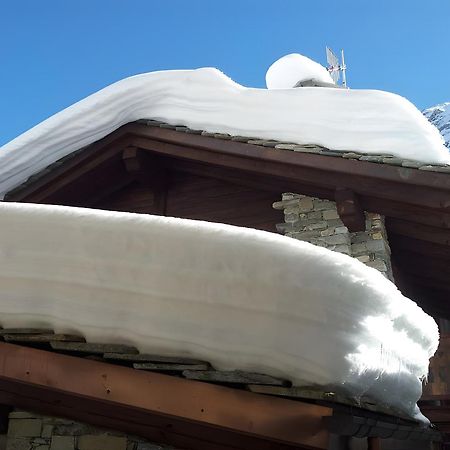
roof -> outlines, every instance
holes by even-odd
[[[92,341],[116,343],[128,342],[143,352],[159,352],[176,355],[180,353],[208,361],[218,368],[263,372],[299,384],[320,384],[341,392],[341,381],[350,391],[362,391],[376,403],[386,404],[416,419],[426,421],[415,405],[422,383],[421,379],[428,374],[428,360],[437,349],[439,337],[437,324],[413,302],[406,298],[379,272],[348,256],[299,241],[254,229],[204,221],[61,206],[13,203],[1,205],[0,266],[0,282],[3,286],[0,313],[1,325],[9,327],[33,323],[48,326],[65,333],[81,333]],[[415,370],[391,371],[392,358],[387,362],[377,357],[380,345],[398,361]],[[371,379],[358,375],[361,367],[370,367]],[[378,334],[375,330],[392,328],[392,323],[401,323],[388,334]],[[403,379],[404,389],[398,394],[399,379]],[[56,349],[62,349],[60,342],[55,342]],[[286,386],[285,382],[278,380],[277,385]],[[333,353],[328,350],[332,340]]]
[[[387,157],[379,158],[373,163],[374,156],[351,154],[338,154],[316,146],[294,146],[273,141],[256,140],[219,134],[213,135],[197,130],[146,120],[125,125],[101,140],[59,161],[7,194],[6,200],[75,205],[95,207],[96,202],[131,182],[137,175],[125,170],[123,155],[126,148],[137,148],[140,170],[149,170],[148,174],[158,171],[157,167],[197,174],[273,192],[296,192],[321,198],[336,200],[336,191],[343,188],[355,194],[363,210],[380,213],[385,216],[394,265],[396,282],[407,296],[416,300],[429,312],[437,316],[450,317],[450,288],[447,283],[450,273],[450,178],[446,167],[437,166],[417,168],[407,167],[410,162]]]
[[[332,150],[318,145],[310,144],[303,145],[263,139],[257,137],[235,136],[223,133],[213,133],[202,130],[194,130],[182,125],[175,125],[160,121],[154,120],[143,119],[135,122],[137,124],[143,124],[150,127],[173,130],[184,133],[204,136],[222,140],[227,140],[281,150],[286,150],[295,152],[321,155],[325,156],[370,162],[433,172],[446,173],[450,174],[450,165],[446,164],[427,164],[417,161],[396,157],[391,154],[371,154],[356,152],[355,151],[347,152]],[[85,146],[78,150],[67,155],[48,166],[43,170],[36,173],[31,176],[21,184],[8,192],[5,196],[5,201],[14,196],[39,179],[74,157],[79,153],[87,149],[90,146]]]
[[[187,127],[154,120],[144,120],[136,121],[147,126],[174,130],[190,134],[197,134],[218,139],[227,140],[281,150],[287,150],[302,153],[308,153],[340,158],[358,160],[403,167],[435,172],[450,173],[450,164],[426,164],[422,162],[398,157],[391,154],[372,154],[356,152],[357,151],[346,152],[329,149],[325,147],[313,144],[306,144],[302,145],[272,140],[263,139],[256,137],[235,136],[223,133],[213,133],[201,130],[193,130]]]
[[[175,169],[215,177],[236,183],[245,184],[277,192],[293,191],[335,200],[336,190],[345,187],[358,197],[364,210],[375,211],[385,214],[394,260],[401,267],[396,274],[397,281],[405,294],[417,300],[430,312],[444,316],[450,314],[448,278],[450,205],[450,178],[445,171],[433,171],[389,163],[394,161],[374,162],[356,155],[359,159],[344,157],[317,146],[305,146],[291,147],[271,141],[246,139],[220,134],[210,135],[204,132],[148,120],[128,124],[95,144],[85,147],[52,165],[20,187],[8,193],[7,200],[94,206],[99,199],[133,180],[133,176],[126,168],[126,151],[133,148],[138,170],[154,176],[155,168]],[[278,394],[290,396],[295,391],[282,391]]]
[[[123,79],[93,94],[49,118],[3,146],[0,152],[1,175],[0,180],[0,192],[1,196],[33,174],[61,158],[106,136],[125,124],[142,118],[163,120],[178,125],[215,132],[255,136],[259,139],[275,139],[298,144],[315,144],[344,152],[349,150],[366,152],[371,155],[388,154],[430,163],[450,164],[450,156],[437,129],[406,99],[387,92],[372,90],[354,90],[304,87],[297,89],[259,89],[240,86],[215,68],[204,68],[195,70],[153,72]]]
[[[7,367],[0,364],[0,388],[8,394],[6,403],[21,407],[33,407],[39,412],[58,414],[108,427],[114,427],[175,445],[188,442],[194,438],[195,448],[206,448],[210,445],[222,444],[225,449],[233,441],[232,448],[249,448],[252,444],[262,448],[288,448],[294,444],[299,448],[326,448],[329,432],[362,438],[367,436],[400,439],[441,440],[439,432],[398,416],[365,400],[360,402],[314,388],[285,388],[287,381],[259,374],[213,371],[207,362],[178,357],[139,354],[136,349],[127,345],[87,343],[81,335],[56,334],[50,329],[11,329],[0,329],[0,336],[7,343],[0,343],[0,360],[7,357],[10,362]],[[156,427],[175,427],[162,435],[145,426],[136,427],[139,420],[136,412],[121,417],[121,425],[116,424],[113,418],[127,407],[130,411],[137,406],[140,408],[140,421],[151,422],[158,418]],[[176,405],[164,393],[169,391],[178,393]],[[68,410],[57,406],[59,398],[72,407]],[[26,374],[21,372],[20,367],[28,360]],[[66,374],[69,366],[72,372],[61,378],[59,371],[64,370]],[[287,447],[273,447],[277,441],[283,441]],[[85,398],[82,403],[76,399],[81,393]],[[45,390],[47,400],[38,400]],[[268,417],[272,417],[272,426],[268,425]],[[214,434],[210,428],[213,424],[217,430]],[[108,410],[98,402],[107,404]],[[45,377],[42,370],[45,361]],[[26,388],[18,391],[21,384]],[[58,389],[52,388],[55,381]]]

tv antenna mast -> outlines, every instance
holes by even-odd
[[[342,86],[347,88],[346,75],[346,67],[344,57],[344,50],[341,50],[341,65],[338,58],[329,47],[326,47],[326,51],[327,61],[328,64],[327,69],[336,85],[339,80],[342,71]]]

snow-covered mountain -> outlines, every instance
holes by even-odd
[[[426,109],[422,112],[434,126],[435,125],[443,136],[445,140],[445,145],[450,148],[450,102],[446,102]]]

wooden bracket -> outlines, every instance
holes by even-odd
[[[128,147],[123,151],[122,158],[125,166],[125,170],[137,180],[140,184],[149,188],[154,194],[155,212],[161,215],[165,215],[166,211],[167,197],[167,171],[156,157],[151,155],[145,151],[135,147]]]
[[[122,159],[124,163],[126,171],[132,175],[137,176],[141,173],[143,168],[143,164],[139,149],[135,147],[127,147],[122,154]]]
[[[344,224],[350,232],[365,231],[365,217],[364,212],[361,207],[357,196],[353,191],[347,188],[338,188],[335,192],[335,200],[338,214]]]
[[[159,187],[165,184],[166,175],[166,171],[158,159],[144,150],[134,147],[127,147],[122,154],[122,159],[124,163],[126,171],[137,179],[140,183],[153,187],[157,186]]]

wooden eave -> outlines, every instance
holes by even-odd
[[[136,148],[149,179],[161,170],[174,170],[213,178],[272,192],[295,192],[332,200],[339,198],[337,194],[343,190],[350,193],[358,202],[363,210],[381,213],[385,216],[396,277],[405,294],[419,301],[428,311],[437,315],[450,317],[450,288],[448,284],[450,261],[450,174],[356,160],[283,150],[154,127],[139,123],[130,123],[48,171],[7,195],[6,200],[94,207],[102,199],[134,180],[137,174],[126,169],[123,158],[125,149]]]
[[[68,418],[115,430],[138,435],[150,440],[182,448],[200,450],[214,450],[255,449],[261,450],[320,449],[328,448],[329,433],[322,418],[332,415],[332,410],[328,407],[259,394],[150,372],[146,372],[86,359],[4,343],[0,343],[0,403],[45,414]]]

